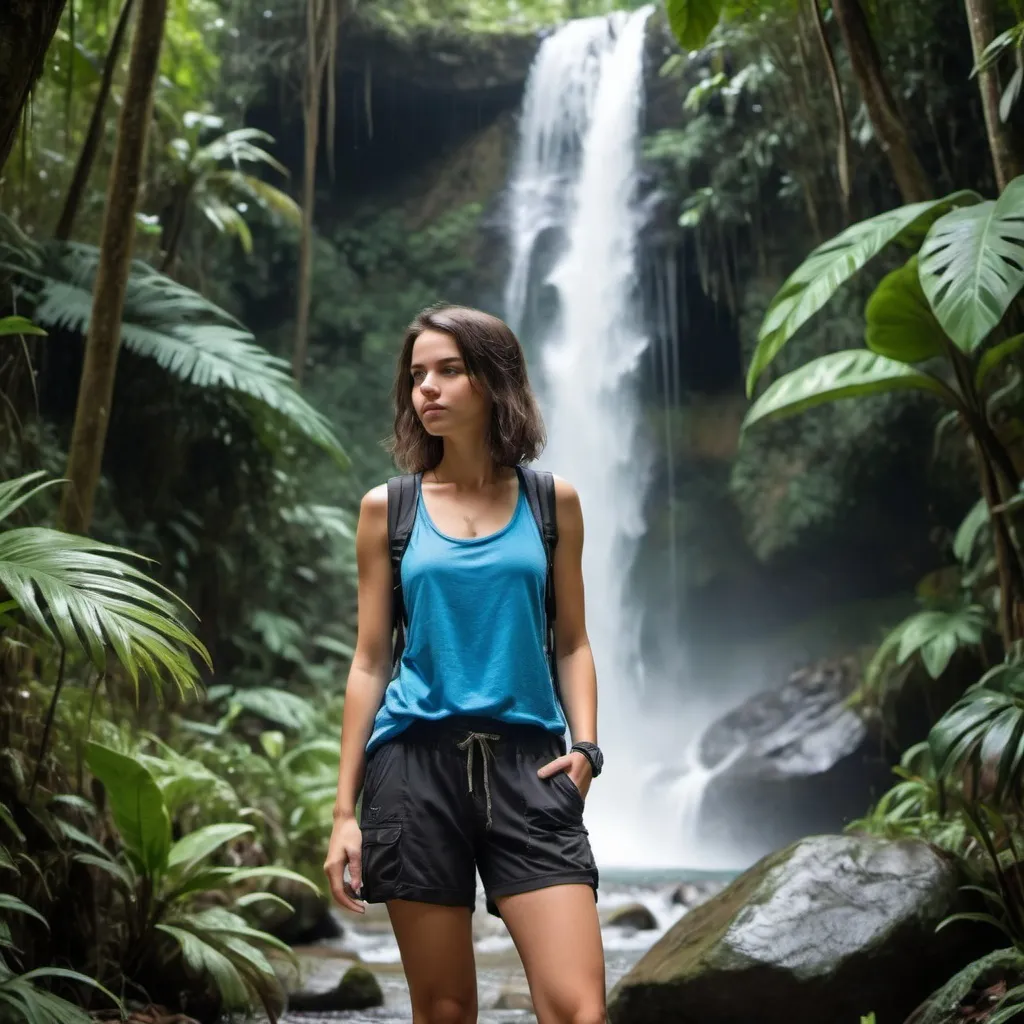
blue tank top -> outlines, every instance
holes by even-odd
[[[438,530],[427,511],[418,480],[416,517],[401,566],[403,592],[408,620],[406,643],[397,675],[388,685],[368,743],[367,753],[419,720],[439,720],[456,714],[489,717],[510,723],[535,725],[561,735],[567,723],[554,689],[545,649],[545,590],[547,567],[543,542],[522,487],[510,522],[497,532],[478,538],[454,538]]]

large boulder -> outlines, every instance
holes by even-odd
[[[879,758],[863,718],[848,706],[849,697],[859,677],[853,658],[817,661],[792,672],[782,688],[757,694],[713,722],[700,741],[700,762],[713,773],[702,800],[700,823],[701,835],[757,855],[776,849],[803,835],[840,830],[871,803],[871,794],[890,785],[889,759]]]
[[[977,926],[961,925],[936,933],[936,927],[953,909],[958,897],[958,873],[952,861],[920,840],[889,841],[872,837],[832,835],[808,838],[762,860],[708,902],[684,915],[617,985],[610,996],[609,1019],[615,1024],[729,1024],[756,1020],[758,1024],[851,1024],[873,1010],[882,1024],[899,1021],[969,958],[971,942],[978,943]]]

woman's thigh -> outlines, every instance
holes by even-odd
[[[409,987],[413,1008],[413,1024],[475,1024],[477,1013],[476,973],[472,937],[472,919],[470,909],[403,900],[389,900],[387,905]]]
[[[523,962],[539,1024],[601,1024],[605,1019],[605,970],[602,940],[593,889],[586,884],[555,886],[498,898],[496,902]]]

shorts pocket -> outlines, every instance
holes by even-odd
[[[569,792],[570,797],[578,806],[582,814],[585,802],[582,793],[569,775],[564,771],[556,774],[553,778],[563,789]]]
[[[362,829],[362,898],[373,903],[392,898],[399,880],[401,861],[400,853],[401,825],[391,824]]]

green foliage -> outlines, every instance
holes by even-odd
[[[45,336],[46,332],[24,317],[16,316],[0,317],[0,337],[15,335],[28,335]]]
[[[86,538],[37,527],[18,527],[0,532],[0,583],[11,598],[2,609],[8,616],[16,608],[51,639],[90,657],[99,668],[105,667],[105,649],[110,647],[137,686],[140,671],[156,681],[165,673],[184,691],[193,688],[198,676],[190,651],[209,661],[205,647],[182,625],[175,604],[160,592],[152,580],[125,560],[134,553]],[[36,473],[0,484],[0,521],[9,519],[17,509],[48,485],[31,486],[44,474]]]
[[[1020,792],[1024,774],[1024,665],[1011,660],[992,669],[967,690],[963,698],[940,719],[931,730],[928,740],[939,777],[958,775],[970,766],[975,789],[990,792],[997,800]]]
[[[767,311],[758,338],[758,345],[750,364],[747,379],[748,394],[752,394],[758,378],[794,334],[829,301],[840,287],[891,243],[901,241],[907,244],[917,239],[956,204],[981,201],[973,192],[960,192],[946,198],[908,205],[876,216],[852,226],[833,239],[818,247],[785,282]]]
[[[281,998],[280,985],[265,951],[272,951],[293,959],[288,946],[248,923],[243,911],[255,902],[250,898],[239,906],[236,899],[227,907],[203,906],[203,895],[213,892],[240,895],[239,888],[255,881],[283,879],[318,890],[294,871],[275,866],[240,868],[216,866],[212,859],[224,846],[253,832],[253,825],[225,821],[201,827],[172,843],[168,807],[153,775],[140,761],[97,743],[89,743],[88,764],[106,786],[114,816],[128,855],[127,872],[116,870],[117,861],[108,854],[109,873],[123,883],[124,895],[136,920],[134,956],[137,962],[166,955],[167,946],[178,949],[191,970],[214,981],[227,1009],[245,1009],[258,1002],[273,1019]]]
[[[846,830],[852,832],[863,832],[891,839],[911,837],[923,838],[955,854],[963,854],[967,848],[969,836],[964,820],[946,815],[939,783],[936,777],[927,743],[920,743],[908,748],[892,771],[901,780],[886,792],[864,818],[851,822]]]
[[[249,201],[297,226],[301,218],[299,207],[290,196],[256,176],[240,169],[245,165],[267,166],[286,177],[288,172],[284,166],[256,142],[274,142],[269,134],[254,128],[241,128],[225,132],[204,144],[199,141],[202,132],[223,128],[223,118],[190,110],[183,116],[180,133],[167,146],[172,207],[168,258],[174,260],[189,209],[193,206],[218,232],[235,237],[248,255],[253,250],[252,236],[245,214]]]
[[[296,390],[285,361],[256,345],[250,332],[212,302],[136,260],[129,278],[122,324],[122,340],[127,347],[195,387],[207,389],[221,388],[255,400],[254,408],[268,419],[267,440],[277,425],[297,431],[344,464],[345,456],[326,418],[306,402]],[[51,274],[40,281],[34,315],[41,323],[87,334],[91,316],[92,298],[91,291],[98,261],[98,250],[90,246],[72,243],[58,252]]]
[[[744,429],[758,422],[796,414],[812,407],[842,398],[904,390],[916,390],[944,394],[945,387],[932,377],[895,360],[863,350],[854,350],[822,356],[775,381],[753,404],[744,421]]]
[[[998,200],[983,202],[947,213],[932,226],[921,247],[919,270],[921,284],[935,315],[948,335],[963,352],[970,354],[978,348],[1000,322],[1016,296],[1024,286],[1024,178],[1019,178],[1009,184]]]
[[[668,0],[666,7],[670,26],[674,34],[685,50],[698,50],[702,48],[718,22],[722,12],[723,0]]]
[[[89,1024],[94,1019],[73,1003],[49,991],[40,984],[50,980],[76,983],[96,989],[109,999],[112,1004],[123,1010],[120,1000],[93,978],[76,971],[54,967],[41,967],[22,973],[17,972],[7,963],[10,957],[19,953],[10,930],[11,914],[27,916],[48,930],[49,924],[43,915],[15,895],[0,893],[0,910],[5,915],[0,921],[0,1016],[5,1022],[31,1024]],[[16,854],[0,842],[0,872],[18,877],[22,875],[21,864],[29,864],[34,872],[41,873],[40,866],[25,849],[27,839],[16,824],[10,809],[6,804],[0,803],[0,825],[11,834],[18,849]]]
[[[882,356],[910,364],[942,356],[944,352],[945,334],[930,307],[919,280],[917,257],[912,257],[906,264],[887,275],[874,292],[865,309],[866,323],[865,343],[868,349]]]

